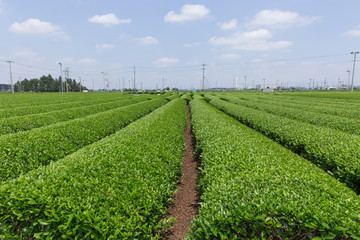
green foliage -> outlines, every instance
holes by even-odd
[[[42,165],[47,165],[52,161],[57,160],[76,151],[85,146],[95,142],[117,131],[130,123],[168,102],[165,98],[159,98],[153,100],[107,111],[72,120],[50,125],[48,126],[14,134],[4,135],[0,137],[0,179],[1,181],[18,176],[29,171],[37,168]]]
[[[173,94],[167,97],[166,98],[170,101],[180,97],[179,93],[175,92],[176,93],[171,93]]]
[[[50,74],[47,76],[43,75],[40,79],[35,78],[29,80],[25,78],[25,79],[21,81],[17,81],[14,85],[14,89],[17,93],[22,91],[27,92],[31,91],[34,92],[61,92],[62,88],[61,87],[61,83],[63,82],[63,90],[65,93],[67,88],[69,92],[75,91],[79,92],[80,90],[80,82],[77,83],[75,79],[65,79],[64,81],[60,81],[58,80],[62,78],[60,76],[59,79],[54,79]],[[85,86],[81,86],[82,91],[87,89]]]
[[[337,130],[309,124],[274,115],[266,112],[223,101],[219,99],[213,98],[209,103],[234,117],[243,123],[262,133],[309,160],[310,160],[339,179],[357,192],[360,192],[360,153],[358,150],[360,147],[360,137],[356,135],[348,134]]]
[[[24,131],[45,126],[59,122],[66,121],[73,119],[80,118],[89,115],[133,104],[148,100],[144,97],[138,97],[132,99],[102,103],[86,106],[55,111],[39,114],[34,114],[9,118],[0,119],[0,135],[19,132],[20,131]]]
[[[58,103],[60,99],[56,98],[45,98],[52,95],[47,95],[43,96],[39,94],[40,95],[35,95],[39,98],[35,98],[36,102],[32,103],[31,106],[15,103],[15,105],[11,105],[7,102],[2,103],[5,105],[10,105],[11,108],[0,109],[0,118],[6,118],[34,114],[38,114],[75,108],[80,107],[84,107],[92,105],[103,104],[125,100],[133,99],[128,95],[122,95],[118,96],[110,95],[106,97],[102,96],[101,98],[91,96],[87,96],[83,99],[79,99],[75,98],[71,101]],[[72,93],[70,99],[75,97]],[[19,94],[26,99],[24,94]]]
[[[192,100],[192,98],[191,93],[186,93],[182,95],[181,98],[186,100],[188,102]]]
[[[0,238],[33,239],[159,239],[159,232],[168,222],[162,219],[175,188],[178,176],[181,170],[184,144],[184,137],[183,133],[186,125],[185,100],[176,99],[143,118],[110,136],[47,166],[41,167],[16,179],[3,183],[0,189]]]
[[[76,107],[77,102],[83,102],[93,104],[93,100],[94,101],[99,103],[109,101],[131,97],[131,95],[124,93],[98,92],[78,93],[80,92],[70,93],[63,93],[65,94],[57,93],[43,93],[39,94],[35,93],[27,93],[5,94],[0,95],[0,110],[1,108],[0,116],[4,115],[2,111],[4,109],[12,109],[23,108],[27,107],[31,109],[34,107],[40,107],[40,106],[52,108],[52,105],[57,104],[64,104],[73,103]],[[26,112],[22,115],[34,113],[40,113],[39,109],[36,110],[36,112]],[[71,105],[66,106],[71,108]],[[9,115],[12,116],[17,116],[15,115]]]
[[[241,124],[236,120],[212,107],[199,97],[195,95],[196,100],[190,101],[193,129],[198,145],[198,152],[201,152],[201,176],[199,180],[199,186],[202,192],[199,214],[195,217],[190,232],[190,239],[331,239],[360,238],[360,198],[350,189],[311,163],[257,132]]]
[[[236,96],[229,94],[227,96],[223,96],[222,98],[233,103],[240,104],[249,107],[272,113],[278,115],[301,121],[316,125],[329,127],[354,134],[360,134],[360,122],[359,120],[360,116],[359,105],[354,109],[348,108],[344,110],[343,103],[341,105],[333,104],[329,104],[329,101],[322,100],[321,102],[314,104],[313,102],[305,101],[300,101],[296,104],[293,99],[282,98],[275,100],[273,98],[265,96],[261,98],[249,97],[242,99],[240,99]],[[354,105],[349,103],[346,105]]]

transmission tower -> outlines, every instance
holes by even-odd
[[[11,90],[12,94],[14,94],[14,88],[13,83],[12,72],[11,63],[14,63],[14,61],[9,61],[11,60],[7,61],[5,61],[9,63],[10,75]]]

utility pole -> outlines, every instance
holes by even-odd
[[[12,72],[11,63],[14,63],[14,61],[8,60],[10,61],[5,61],[9,63],[10,75],[11,90],[12,94],[14,94],[14,88],[13,83]]]
[[[315,90],[315,78],[311,79],[313,80],[313,90]]]
[[[64,69],[65,77],[65,84],[67,94],[68,92],[68,87],[69,83],[68,85],[68,79],[70,79],[69,74],[69,67],[67,67]]]
[[[350,72],[352,71],[348,70],[346,71],[348,74],[348,80],[347,85],[347,89],[349,92],[350,78]]]
[[[265,89],[265,77],[264,79],[263,77],[264,87],[263,89]]]
[[[56,63],[60,65],[60,74],[61,80],[59,81],[61,85],[61,91],[63,95],[63,78],[62,63],[60,62],[58,62]]]
[[[134,92],[136,89],[136,70],[135,66],[133,67],[134,71]]]
[[[21,77],[19,77],[19,80],[20,88],[19,92],[22,92],[22,88]]]
[[[106,72],[101,71],[100,73],[103,75],[104,85],[104,92],[107,91],[109,91],[109,86],[108,77],[108,73]]]
[[[246,90],[247,86],[247,81],[246,83],[247,79],[247,76],[245,74],[244,79],[245,81],[244,86],[244,90]]]
[[[202,91],[204,91],[204,87],[205,75],[205,66],[208,64],[204,64],[200,65],[202,66],[203,75],[202,82]]]
[[[353,70],[352,75],[352,79],[351,92],[353,92],[354,82],[354,73],[355,69],[356,55],[360,53],[358,52],[351,52],[351,54],[354,54]]]
[[[80,87],[79,92],[82,92],[82,88],[81,77],[79,77]]]
[[[125,78],[123,76],[122,79],[123,85],[122,92],[124,92],[125,88]]]

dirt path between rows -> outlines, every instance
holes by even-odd
[[[186,146],[184,153],[183,163],[182,176],[177,187],[178,191],[174,197],[174,203],[169,206],[169,217],[172,216],[176,218],[177,220],[171,229],[168,229],[168,231],[164,237],[164,239],[171,240],[177,240],[184,239],[189,230],[189,226],[191,225],[191,222],[197,214],[198,212],[200,196],[199,192],[196,188],[198,173],[199,161],[193,157],[195,142],[192,136],[189,106],[187,106],[187,120],[188,124],[184,133]]]

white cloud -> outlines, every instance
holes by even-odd
[[[222,23],[219,24],[221,29],[224,30],[229,30],[236,29],[238,25],[238,23],[237,19],[233,19],[228,22]]]
[[[95,15],[88,19],[89,22],[103,24],[104,26],[108,26],[120,24],[125,23],[131,23],[132,20],[130,18],[124,19],[119,19],[115,14],[111,13],[103,15]]]
[[[197,5],[185,4],[181,9],[179,14],[178,14],[173,11],[168,12],[168,14],[164,17],[164,21],[167,22],[182,22],[191,21],[203,18],[209,15],[210,11],[210,10],[203,5]]]
[[[201,44],[199,42],[195,42],[193,43],[189,43],[182,45],[185,47],[189,47],[187,48],[198,46]]]
[[[165,57],[163,58],[161,58],[157,60],[153,61],[153,64],[158,66],[159,67],[166,67],[170,66],[179,62],[179,59],[175,58],[171,58]]]
[[[69,36],[64,32],[63,32],[59,26],[52,25],[50,22],[41,21],[38,19],[35,19],[31,18],[21,23],[14,23],[9,27],[9,31],[20,34],[33,34],[52,35],[58,37],[62,39],[69,39]]]
[[[241,55],[237,54],[223,54],[217,57],[220,59],[223,60],[235,60],[241,58]]]
[[[137,39],[141,44],[146,45],[157,44],[159,42],[158,39],[152,36],[148,36],[141,38],[137,38]]]
[[[360,30],[358,26],[356,29],[350,30],[344,33],[343,32],[343,36],[356,37],[360,37]]]
[[[235,32],[232,36],[228,37],[212,37],[209,41],[212,45],[216,46],[227,45],[234,49],[240,50],[255,51],[271,50],[276,49],[280,49],[288,47],[292,45],[292,42],[288,41],[281,41],[273,42],[269,41],[272,37],[271,32],[265,29],[254,30],[256,31],[244,32]]]
[[[99,49],[110,49],[114,48],[114,45],[110,44],[104,44],[100,45],[96,45],[96,48]]]
[[[92,64],[96,63],[96,60],[94,59],[88,58],[84,58],[82,59],[81,59],[77,62],[80,64]]]
[[[250,25],[258,27],[258,26],[262,26],[274,28],[284,28],[292,26],[302,26],[310,24],[322,18],[319,16],[312,17],[306,16],[301,16],[299,13],[295,12],[285,11],[281,11],[276,9],[274,10],[263,10],[257,13],[254,18],[250,23]]]

